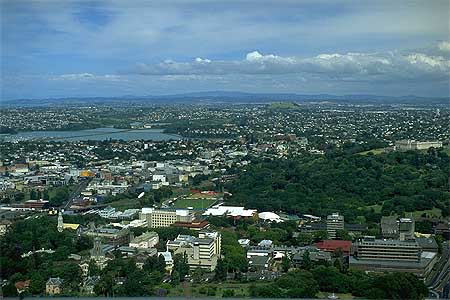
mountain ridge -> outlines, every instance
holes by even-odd
[[[426,97],[410,95],[400,96],[387,96],[363,94],[340,95],[326,94],[308,94],[286,93],[252,93],[236,91],[205,91],[203,92],[196,92],[160,95],[153,95],[139,96],[129,95],[106,97],[70,97],[48,98],[31,98],[4,100],[0,102],[0,106],[37,106],[87,104],[115,104],[131,102],[136,104],[145,102],[157,104],[162,104],[167,101],[175,103],[268,103],[276,101],[311,102],[318,102],[327,101],[340,103],[403,104],[421,104],[425,105],[434,104],[449,104],[450,98],[443,97]]]

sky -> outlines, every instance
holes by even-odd
[[[333,94],[366,94],[395,96],[410,95],[440,97],[449,97],[450,56],[449,23],[449,0],[418,1],[410,0],[383,1],[369,0],[349,1],[301,0],[197,1],[190,0],[170,1],[117,1],[1,0],[1,99],[79,97],[137,95],[161,95],[205,91],[236,91],[262,93]]]

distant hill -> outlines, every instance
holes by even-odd
[[[293,102],[273,102],[275,103],[271,103],[269,106],[270,109],[280,109],[284,110],[295,109],[299,107],[299,106],[297,103]]]
[[[115,97],[75,97],[59,98],[37,99],[26,99],[6,100],[0,101],[0,106],[43,106],[66,105],[74,106],[104,104],[118,105],[131,104],[196,103],[262,103],[281,102],[300,103],[319,102],[350,103],[373,104],[406,104],[429,105],[442,105],[449,104],[449,98],[406,96],[394,97],[374,95],[337,95],[321,94],[311,95],[287,93],[252,93],[221,91],[211,91],[209,92],[198,92],[169,95],[164,95],[134,96],[130,95]]]

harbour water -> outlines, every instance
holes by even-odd
[[[174,140],[183,139],[180,136],[163,133],[163,129],[127,129],[105,128],[97,128],[95,129],[68,131],[40,131],[20,132],[17,134],[9,135],[0,135],[0,141],[12,141],[39,140],[71,141],[76,141],[97,140],[97,141],[113,139],[114,140],[123,140],[127,141],[132,140],[151,140],[155,141],[170,140]]]

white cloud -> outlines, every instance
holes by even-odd
[[[439,50],[444,51],[450,52],[450,42],[442,41],[438,44],[438,46]]]
[[[68,74],[54,75],[49,77],[49,80],[58,81],[127,81],[127,79],[122,77],[123,76],[111,74],[97,75],[90,73],[74,73],[72,74]]]
[[[246,54],[245,58],[241,60],[213,60],[197,58],[192,62],[165,61],[158,64],[147,64],[141,63],[127,73],[143,75],[211,75],[244,74],[256,75],[261,74],[275,75],[290,74],[299,74],[305,77],[312,76],[318,76],[325,79],[358,80],[377,80],[382,81],[392,79],[401,80],[405,79],[410,80],[414,79],[429,80],[443,79],[448,78],[450,70],[450,61],[447,57],[414,52],[401,52],[397,51],[368,53],[326,53],[311,57],[284,57],[271,54],[263,54],[257,51],[253,51]]]

